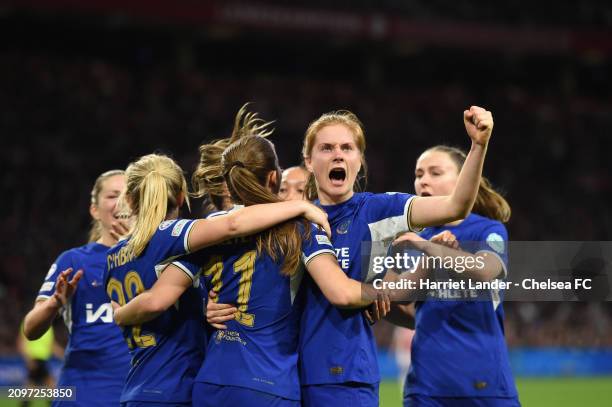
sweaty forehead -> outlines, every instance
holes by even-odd
[[[332,124],[324,127],[318,131],[315,141],[316,144],[336,144],[355,143],[355,138],[353,134],[350,129],[346,126],[342,124]]]

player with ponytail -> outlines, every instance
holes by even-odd
[[[70,335],[64,357],[64,364],[57,383],[58,387],[74,386],[76,390],[76,401],[55,400],[53,406],[69,405],[79,407],[119,405],[120,396],[130,363],[129,353],[120,331],[112,322],[112,308],[103,286],[103,278],[107,250],[117,242],[117,236],[112,229],[126,230],[127,226],[117,202],[126,185],[125,175],[123,170],[112,170],[103,173],[97,178],[91,191],[89,212],[92,218],[92,224],[87,244],[64,252],[53,263],[40,289],[33,309],[26,315],[23,327],[25,336],[29,339],[37,339],[47,331],[60,312]]]
[[[412,344],[412,365],[405,382],[404,395],[404,406],[486,406],[513,407],[521,406],[510,367],[504,332],[503,290],[454,290],[450,301],[446,296],[440,299],[437,289],[427,293],[427,300],[406,305],[394,304],[387,319],[395,324],[416,329]],[[458,269],[441,270],[440,279],[458,278],[476,281],[488,281],[507,278],[508,234],[504,224],[510,219],[511,209],[504,197],[495,190],[487,179],[482,177],[472,212],[464,219],[425,229],[419,235],[409,234],[400,237],[395,242],[409,241],[428,254],[461,258],[462,263],[475,266]],[[457,148],[439,145],[428,149],[420,155],[416,163],[414,184],[417,195],[424,197],[446,195],[455,188],[466,159],[465,153]],[[454,248],[444,248],[423,243],[435,237],[455,241]],[[477,256],[481,257],[483,266],[478,266]],[[435,249],[436,254],[428,252]]]
[[[230,214],[209,219],[178,219],[179,210],[184,203],[188,203],[187,185],[181,168],[167,155],[151,154],[142,157],[129,165],[126,171],[127,183],[124,199],[134,218],[134,223],[126,239],[121,241],[108,252],[106,258],[106,291],[115,303],[115,319],[124,329],[124,335],[132,354],[132,365],[120,400],[129,407],[141,404],[172,403],[179,405],[190,405],[193,379],[202,361],[204,339],[202,301],[198,285],[198,275],[186,269],[181,269],[179,275],[165,272],[165,267],[176,257],[234,238],[257,232],[298,216],[307,216],[310,220],[326,225],[325,216],[319,209],[306,202],[286,202],[254,206],[235,211]],[[139,302],[139,294],[151,288],[160,279],[169,279],[173,282],[178,278],[187,283],[171,308],[165,307],[158,296],[150,297],[141,311],[147,315],[146,321],[136,323],[124,317],[126,307]]]

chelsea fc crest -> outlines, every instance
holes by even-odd
[[[350,219],[348,219],[343,221],[342,221],[337,228],[336,231],[339,234],[345,234],[347,233],[351,222]]]

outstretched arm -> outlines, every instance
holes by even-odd
[[[469,214],[476,199],[480,183],[483,166],[488,144],[494,124],[491,112],[473,105],[469,110],[464,111],[463,119],[466,130],[472,141],[472,145],[460,173],[453,193],[449,196],[415,197],[409,214],[409,224],[416,228],[444,224],[464,218]]]
[[[282,202],[249,206],[230,213],[226,215],[196,221],[188,237],[188,244],[191,251],[196,251],[207,246],[211,246],[232,238],[254,234],[296,217],[302,216],[324,228],[328,236],[331,236],[331,229],[328,222],[326,213],[311,203],[304,201],[287,201]]]

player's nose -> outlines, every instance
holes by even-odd
[[[336,147],[333,152],[333,154],[332,156],[334,160],[344,160],[344,153],[341,148],[337,147]]]

